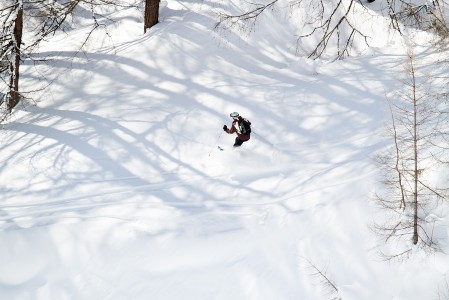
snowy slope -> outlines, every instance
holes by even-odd
[[[85,54],[75,52],[87,29],[82,27],[71,32],[69,43],[62,34],[41,47],[41,55],[53,59],[46,64],[25,64],[22,84],[29,89],[43,85],[42,75],[55,82],[44,92],[36,92],[39,102],[16,113],[1,132],[0,161],[0,299],[328,299],[336,296],[325,292],[308,261],[325,270],[338,286],[342,299],[433,299],[449,270],[448,258],[442,254],[394,263],[381,262],[375,250],[379,244],[368,228],[375,211],[369,200],[378,176],[371,157],[387,143],[380,134],[386,119],[384,97],[401,73],[400,59],[404,51],[399,40],[378,40],[374,48],[361,51],[363,55],[332,63],[320,60],[311,61],[295,54],[295,40],[289,31],[278,34],[285,23],[271,19],[270,26],[260,26],[253,35],[242,38],[229,31],[226,40],[213,30],[214,16],[207,3],[169,2],[161,11],[161,22],[143,36],[140,11],[123,10],[112,15],[119,23],[109,26],[110,38],[94,38]],[[232,150],[233,136],[222,134],[222,126],[231,122],[228,114],[235,110],[253,122],[254,135],[241,149]]]

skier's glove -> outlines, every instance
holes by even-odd
[[[224,131],[227,131],[227,125],[224,125],[223,128]]]

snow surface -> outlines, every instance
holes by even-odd
[[[21,86],[33,91],[52,81],[46,90],[33,93],[38,105],[18,109],[1,131],[0,161],[0,299],[268,299],[329,299],[338,296],[345,300],[377,299],[411,300],[436,299],[449,273],[449,258],[444,254],[427,255],[418,251],[411,260],[386,262],[379,258],[377,251],[381,243],[368,228],[377,212],[370,199],[377,184],[378,171],[373,163],[373,155],[388,144],[382,133],[387,117],[384,100],[402,74],[401,61],[405,52],[402,41],[384,29],[387,21],[366,24],[373,32],[372,48],[358,47],[359,55],[335,62],[307,59],[296,51],[293,22],[274,11],[264,16],[252,34],[213,31],[216,14],[210,9],[223,5],[216,2],[171,1],[161,7],[161,22],[143,34],[141,11],[125,9],[110,15],[117,23],[108,25],[109,37],[96,32],[85,53],[76,51],[89,29],[81,25],[67,34],[59,34],[40,48],[39,56],[52,58],[46,63],[24,63]],[[237,111],[252,121],[254,131],[250,141],[237,150],[232,150],[234,136],[222,134],[222,126],[230,123],[229,112]],[[338,286],[339,294],[328,293],[308,262],[323,270]],[[434,216],[444,224],[448,224],[446,216]]]

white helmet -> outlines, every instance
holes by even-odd
[[[230,115],[230,117],[234,118],[232,119],[237,119],[239,116],[240,115],[236,112],[232,112]]]

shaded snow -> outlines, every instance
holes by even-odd
[[[448,258],[442,254],[396,263],[382,262],[376,252],[378,242],[368,228],[375,211],[370,202],[378,173],[372,161],[373,155],[387,143],[380,134],[387,119],[384,104],[385,92],[394,87],[396,78],[401,74],[399,59],[404,53],[400,41],[381,40],[363,55],[332,63],[296,56],[290,34],[265,34],[262,27],[244,41],[230,33],[226,42],[212,29],[215,15],[207,12],[207,4],[169,2],[161,11],[161,22],[143,36],[139,11],[125,10],[112,15],[121,22],[110,26],[112,40],[94,39],[88,51],[73,58],[77,43],[83,36],[84,28],[73,30],[70,43],[61,44],[65,36],[58,36],[41,48],[40,55],[53,57],[48,64],[36,65],[26,64],[22,84],[29,89],[42,85],[40,73],[56,80],[45,93],[39,93],[39,103],[17,112],[1,132],[0,205],[0,299],[326,299],[330,297],[312,275],[308,260],[323,268],[338,285],[342,299],[432,299],[449,271]],[[234,136],[221,134],[223,124],[230,124],[229,114],[235,110],[253,122],[253,136],[241,149],[232,150]],[[280,23],[272,23],[272,28],[282,28]]]

